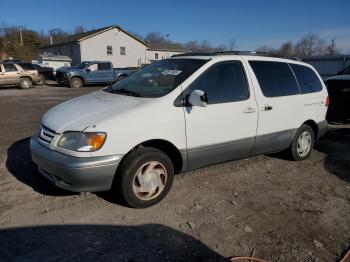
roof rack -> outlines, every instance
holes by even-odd
[[[280,58],[289,59],[294,60],[301,61],[301,59],[296,57],[289,57],[283,56],[276,54],[271,53],[267,53],[252,51],[220,51],[218,52],[212,52],[202,53],[188,52],[186,53],[173,55],[172,57],[176,57],[193,56],[208,56],[227,55],[245,55],[262,56]]]

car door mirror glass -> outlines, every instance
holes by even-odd
[[[207,94],[204,91],[200,90],[193,90],[191,94],[190,94],[188,98],[188,102],[191,106],[206,107],[208,102]]]

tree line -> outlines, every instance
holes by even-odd
[[[76,26],[74,30],[69,32],[63,30],[59,28],[54,28],[47,31],[37,31],[17,26],[9,26],[4,24],[0,24],[0,60],[11,58],[18,59],[25,61],[30,61],[36,58],[40,51],[40,46],[46,45],[64,40],[67,36],[87,32],[86,28],[82,26]],[[267,46],[261,46],[255,51],[259,52],[268,53],[290,57],[332,56],[339,53],[335,40],[334,38],[329,42],[315,33],[309,33],[296,42],[287,41],[278,48],[274,48]],[[234,38],[230,38],[227,44],[212,45],[209,41],[205,40],[201,41],[191,40],[181,44],[170,39],[169,34],[163,34],[159,32],[150,32],[144,36],[134,33],[134,35],[147,43],[160,43],[171,44],[173,48],[177,46],[193,52],[207,52],[230,51],[235,50],[237,46]]]

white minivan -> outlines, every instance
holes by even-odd
[[[315,140],[325,134],[327,129],[326,115],[328,104],[328,93],[320,77],[313,67],[307,64],[293,60],[246,54],[235,55],[229,54],[182,55],[154,63],[138,71],[121,81],[101,90],[70,100],[52,108],[43,116],[37,132],[31,139],[30,146],[33,161],[37,164],[40,173],[60,187],[72,191],[105,191],[110,190],[121,195],[127,204],[137,208],[151,206],[163,199],[172,185],[174,174],[222,162],[263,154],[287,150],[293,160],[304,160],[310,156]]]

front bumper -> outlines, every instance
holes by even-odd
[[[111,189],[112,184],[118,165],[121,161],[122,155],[117,155],[98,157],[74,157],[54,151],[40,144],[38,140],[37,136],[32,136],[30,143],[30,147],[32,159],[33,161],[38,167],[39,172],[45,177],[51,181],[57,186],[64,189],[75,192],[89,192],[106,191]]]

